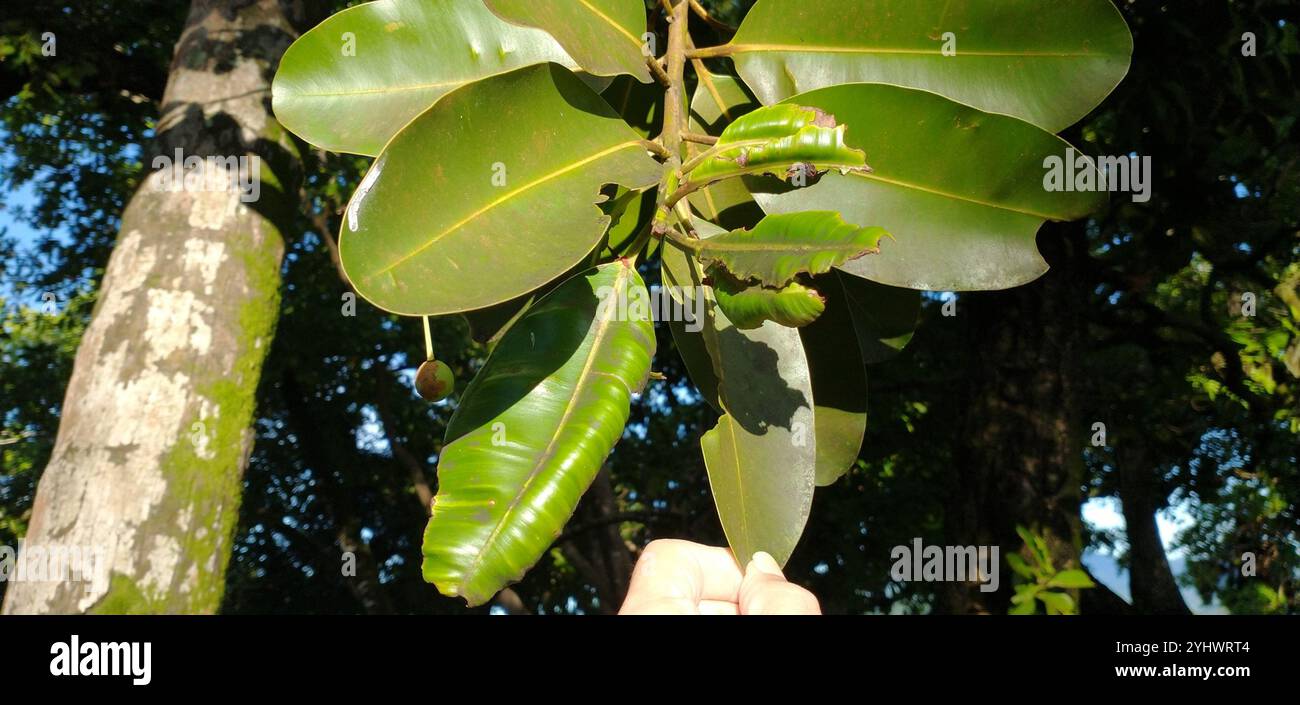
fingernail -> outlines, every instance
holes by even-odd
[[[784,577],[782,570],[776,560],[767,552],[760,551],[754,554],[751,560],[751,565],[761,572],[780,577]]]

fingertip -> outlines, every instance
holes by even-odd
[[[746,569],[746,574],[752,569],[765,574],[781,578],[785,577],[780,566],[773,556],[764,551],[759,551],[753,555],[749,564]]]

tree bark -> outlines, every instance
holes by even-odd
[[[1133,606],[1138,613],[1189,615],[1190,611],[1182,597],[1171,569],[1158,529],[1155,513],[1166,503],[1167,495],[1163,492],[1157,470],[1147,466],[1148,457],[1138,438],[1125,438],[1117,445],[1116,454],[1119,475],[1120,495],[1129,546],[1129,562],[1130,590]]]
[[[1000,551],[998,590],[984,593],[975,582],[941,584],[938,609],[945,612],[1006,614],[1016,579],[1004,557],[1023,548],[1016,530],[1018,524],[1045,536],[1056,570],[1081,565],[1082,435],[1076,395],[1078,341],[1081,337],[1079,308],[1087,301],[1087,288],[1079,285],[1080,260],[1086,257],[1083,223],[1046,226],[1037,241],[1052,269],[1034,284],[1003,292],[961,297],[957,315],[969,347],[960,435],[954,450],[954,475],[947,499],[945,534],[948,544],[998,546]]]
[[[278,0],[194,0],[170,67],[154,152],[144,158],[149,173],[123,212],[118,240],[104,275],[94,315],[78,350],[52,457],[40,481],[23,552],[54,547],[74,548],[101,557],[89,581],[15,582],[6,593],[5,613],[214,613],[219,607],[247,461],[252,448],[255,393],[277,319],[283,240],[272,218],[287,213],[300,166],[290,142],[270,113],[269,79],[279,58],[296,33]],[[260,199],[248,202],[221,171],[181,190],[170,189],[168,168],[157,169],[154,154],[174,159],[177,148],[186,157],[250,157],[252,172],[260,181]]]

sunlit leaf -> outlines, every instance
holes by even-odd
[[[624,124],[602,100],[564,67],[548,63],[481,80],[450,93],[399,133],[371,168],[347,207],[340,246],[343,265],[358,293],[384,310],[410,315],[437,315],[487,307],[535,290],[581,261],[599,242],[611,219],[598,208],[603,184],[616,183],[635,189],[656,184],[662,168],[645,150],[638,135]]]
[[[693,132],[717,137],[734,120],[759,107],[758,101],[739,80],[731,76],[710,73],[706,71],[701,77],[691,100],[688,127]],[[688,198],[692,207],[706,219],[728,229],[751,225],[764,215],[740,179],[722,180],[690,194]],[[704,145],[692,144],[693,155],[708,149]]]
[[[771,104],[804,92],[833,85],[858,82],[888,83],[932,91],[990,112],[1015,115],[1055,133],[1074,123],[1098,105],[1127,74],[1133,48],[1133,40],[1121,14],[1109,0],[1071,0],[1065,3],[1024,0],[759,0],[746,16],[729,47],[739,73],[764,103]]]
[[[881,84],[851,84],[817,90],[791,99],[791,103],[821,108],[849,126],[853,145],[865,150],[874,172],[828,173],[816,184],[782,193],[755,193],[756,199],[769,214],[813,210],[837,210],[848,222],[881,226],[894,236],[881,254],[848,262],[840,269],[891,286],[938,291],[1004,289],[1041,277],[1048,267],[1036,248],[1035,235],[1045,220],[1078,220],[1106,203],[1105,192],[1049,191],[1044,188],[1045,158],[1066,158],[1068,143],[1020,119],[986,113],[927,92]]]
[[[833,267],[869,253],[877,252],[881,240],[888,235],[881,227],[859,227],[846,223],[838,213],[831,211],[806,211],[795,213],[767,216],[751,230],[736,230],[700,242],[697,255],[702,262],[719,264],[740,280],[751,280],[773,287],[783,286],[800,273],[820,274],[828,271]]]
[[[740,282],[721,269],[714,267],[707,271],[718,306],[740,330],[756,329],[769,321],[788,327],[797,327],[809,324],[818,318],[825,307],[825,300],[817,291],[798,282],[792,282],[782,287],[768,287]]]
[[[569,52],[584,70],[598,75],[630,74],[646,84],[652,80],[643,49],[645,42],[642,35],[646,32],[646,12],[642,0],[485,0],[488,7],[501,18],[513,23],[547,30]]]
[[[811,173],[834,169],[844,172],[870,172],[864,152],[845,143],[847,125],[836,121],[836,115],[817,108],[790,104],[782,104],[758,109],[732,122],[723,132],[713,150],[713,154],[691,169],[688,176],[690,182],[703,185],[722,179],[747,174],[770,174],[783,178],[793,178],[800,175],[811,178]]]
[[[506,334],[467,390],[450,424],[438,467],[439,486],[424,541],[423,576],[445,595],[459,595],[472,605],[483,604],[505,585],[522,577],[556,538],[622,433],[629,414],[630,397],[646,382],[655,345],[648,307],[601,305],[622,297],[648,304],[648,294],[633,266],[619,260],[573,278],[528,309]]]
[[[551,61],[577,68],[562,47],[547,32],[510,24],[496,17],[479,2],[460,0],[379,0],[348,8],[327,19],[294,42],[284,54],[273,83],[273,106],[277,118],[285,127],[312,144],[333,151],[376,156],[394,134],[443,95],[469,82],[529,65]]]
[[[743,564],[758,550],[769,552],[783,565],[798,542],[810,510],[816,475],[816,443],[811,382],[799,332],[770,322],[753,331],[740,331],[716,310],[705,337],[720,374],[720,393],[725,411],[714,428],[701,437],[701,445],[719,517],[732,550]]]

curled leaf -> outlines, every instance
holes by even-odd
[[[784,326],[797,328],[813,322],[825,310],[825,300],[817,291],[797,282],[792,282],[780,288],[746,284],[738,281],[724,270],[714,267],[708,271],[718,306],[737,329],[746,330],[758,328],[766,321],[773,321]]]
[[[875,227],[862,228],[846,223],[839,213],[831,211],[808,211],[766,217],[752,230],[737,230],[701,241],[697,254],[702,261],[721,265],[739,280],[755,280],[769,287],[782,287],[800,273],[821,274],[836,266],[866,254],[878,252],[880,240],[889,234],[883,228]]]
[[[724,130],[713,150],[713,154],[691,169],[688,178],[692,183],[705,184],[732,177],[748,174],[770,174],[783,178],[811,177],[815,174],[834,168],[842,172],[870,172],[865,153],[845,144],[846,125],[837,124],[834,115],[817,108],[788,104],[782,104],[758,109],[739,118]]]

